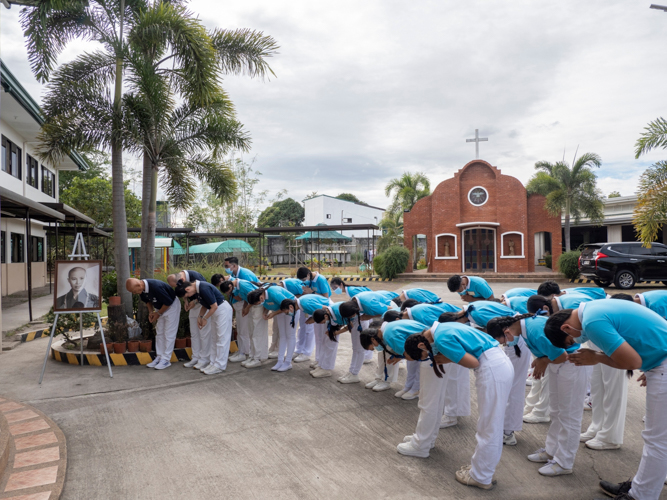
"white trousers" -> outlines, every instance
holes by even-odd
[[[365,357],[366,350],[362,346],[360,342],[360,332],[358,329],[359,324],[356,318],[351,321],[350,334],[352,345],[352,354],[349,371],[354,375],[358,375],[362,367]]]
[[[623,445],[623,440],[628,390],[628,380],[625,370],[620,370],[602,364],[598,364],[593,367],[591,382],[592,414],[592,420],[586,432],[602,442]]]
[[[262,361],[268,359],[268,321],[263,318],[263,314],[265,310],[263,306],[259,305],[255,305],[250,307],[248,315],[250,318],[250,356],[252,359]]]
[[[519,341],[517,345],[521,351],[521,357],[517,356],[515,348],[511,345],[503,349],[514,367],[514,377],[510,391],[508,405],[505,412],[504,432],[508,434],[511,432],[522,430],[523,416],[523,411],[526,397],[525,392],[525,383],[531,363],[531,353],[522,337],[519,337]]]
[[[364,362],[368,362],[372,361],[374,353],[374,351],[363,350],[364,356]],[[366,329],[369,328],[371,322],[368,320],[364,320],[361,322],[362,328],[362,329]]]
[[[421,384],[418,405],[420,411],[416,428],[411,440],[411,446],[428,454],[438,435],[439,428],[445,405],[445,393],[451,366],[455,366],[451,363],[444,365],[445,373],[440,379],[436,376],[430,361],[419,362]]]
[[[250,334],[251,320],[250,315],[243,317],[242,313],[244,302],[240,301],[234,303],[232,307],[236,313],[237,339],[237,345],[240,352],[246,355],[250,353],[251,346],[250,339]]]
[[[306,314],[302,314],[299,316],[298,329],[298,334],[296,348],[296,354],[303,354],[310,357],[315,347],[315,343],[314,324],[305,324],[308,318]]]
[[[189,318],[191,341],[192,355],[191,359],[206,362],[210,362],[209,354],[211,343],[211,331],[210,322],[203,328],[199,330],[197,320],[202,308],[201,304],[197,304],[194,308],[189,311]]]
[[[406,360],[407,375],[406,380],[404,387],[404,391],[418,392],[420,389],[420,378],[419,361],[410,361]]]
[[[274,317],[273,321],[277,326],[279,334],[279,340],[277,349],[278,353],[278,361],[291,363],[293,354],[295,350],[296,340],[296,330],[301,312],[302,311],[296,311],[294,327],[292,325],[292,317],[287,314],[281,313]]]
[[[647,381],[646,392],[646,414],[645,429],[642,433],[644,444],[642,455],[638,470],[632,481],[632,486],[629,495],[636,500],[659,500],[667,473],[667,418],[664,417],[667,413],[667,359],[661,365],[645,373]]]
[[[545,450],[563,469],[572,469],[580,442],[581,424],[583,413],[583,403],[586,395],[587,375],[584,367],[578,367],[567,361],[560,364],[549,364],[547,369],[549,373],[549,383],[551,423],[546,438]]]
[[[549,391],[548,386],[549,374],[549,370],[547,369],[541,379],[532,379],[532,385],[528,395],[526,396],[524,410],[524,414],[531,413],[536,416],[543,417],[550,417],[549,404]]]
[[[319,366],[324,370],[334,370],[336,358],[339,342],[330,340],[330,339],[327,333],[327,326],[325,322],[321,324],[314,324],[315,338],[317,343],[316,358]]]
[[[178,330],[180,320],[181,304],[180,299],[175,299],[172,304],[158,320],[156,324],[156,336],[155,340],[156,356],[164,360],[170,361],[173,353],[174,345]]]
[[[462,417],[470,415],[470,370],[458,364],[449,363],[444,366],[448,376],[445,393],[444,414],[450,417]]]
[[[474,369],[477,395],[479,417],[477,425],[476,435],[477,445],[471,461],[472,466],[470,474],[474,479],[483,484],[490,484],[501,457],[503,446],[503,428],[504,414],[508,403],[510,391],[514,378],[514,370],[510,361],[499,346],[486,351],[480,356],[478,368]]]
[[[272,332],[271,343],[269,347],[269,352],[275,352],[278,350],[279,340],[279,329],[278,322],[275,316],[270,323],[272,323],[271,330]],[[298,327],[298,323],[295,323],[297,326]]]
[[[376,374],[376,379],[383,381],[389,382],[390,384],[396,382],[398,377],[399,372],[399,368],[400,362],[395,364],[389,364],[386,366],[387,370],[387,374],[385,376],[385,365],[384,359],[385,354],[388,361],[391,358],[389,353],[378,352],[377,354],[378,364]],[[375,351],[366,351],[372,353]]]
[[[208,320],[208,325],[210,332],[209,358],[210,362],[222,370],[225,370],[227,365],[232,331],[232,324],[233,310],[227,301],[218,306],[216,311]]]

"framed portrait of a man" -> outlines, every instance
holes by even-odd
[[[68,261],[55,261],[55,279],[54,312],[84,312],[99,311],[101,307],[102,261],[97,260],[79,261]]]

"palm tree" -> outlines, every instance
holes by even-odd
[[[378,254],[383,252],[391,246],[403,244],[403,229],[402,212],[394,212],[386,211],[379,225],[382,230],[382,235],[378,241]]]
[[[667,221],[667,161],[658,161],[647,169],[640,177],[638,189],[638,200],[633,219],[634,226],[640,240],[646,247],[650,248],[652,242],[657,239],[658,232]],[[667,121],[661,117],[649,123],[636,143],[635,154],[636,159],[656,147],[667,148]]]
[[[564,216],[565,222],[565,247],[567,252],[571,249],[570,231],[571,217],[577,224],[583,216],[590,218],[591,222],[595,224],[600,223],[603,219],[603,196],[596,186],[596,177],[591,168],[601,166],[601,159],[596,153],[587,153],[574,160],[571,168],[565,160],[553,163],[541,161],[535,164],[535,168],[540,171],[531,178],[526,187],[529,194],[540,194],[546,197],[545,209],[554,216]]]
[[[393,179],[385,186],[385,193],[387,197],[393,196],[392,202],[387,211],[394,213],[399,212],[402,216],[402,212],[411,210],[415,203],[422,198],[430,195],[430,184],[429,180],[423,173],[419,172],[415,173],[406,172],[399,178]]]

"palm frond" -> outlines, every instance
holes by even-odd
[[[643,154],[647,153],[653,149],[658,147],[663,148],[667,147],[667,120],[661,117],[660,117],[647,125],[637,141],[635,145],[635,158],[639,158]]]
[[[252,77],[266,78],[269,74],[275,76],[266,59],[278,54],[279,47],[272,37],[250,29],[227,30],[221,29],[216,29],[210,35],[218,57],[218,62],[224,74],[246,74]]]

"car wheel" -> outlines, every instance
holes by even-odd
[[[601,280],[597,279],[593,279],[594,283],[599,287],[604,287],[602,288],[608,287],[611,283],[611,281]]]
[[[631,271],[627,270],[622,270],[617,273],[615,280],[615,284],[617,288],[624,289],[630,289],[634,287],[636,282],[636,278],[635,274]]]

